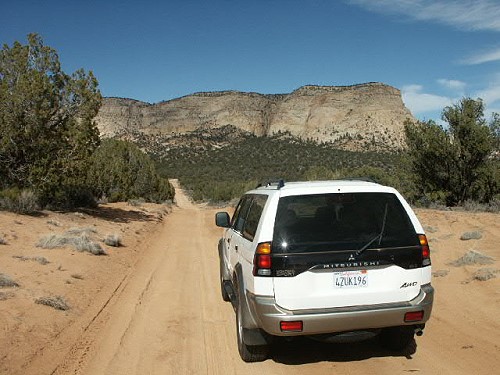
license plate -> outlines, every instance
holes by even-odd
[[[365,270],[358,271],[352,271],[334,272],[334,287],[343,289],[346,288],[362,288],[368,286],[368,272]]]

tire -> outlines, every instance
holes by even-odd
[[[237,295],[236,320],[236,327],[238,350],[241,357],[243,361],[248,362],[258,362],[266,360],[268,356],[269,349],[268,345],[245,345],[243,338],[243,307],[241,303],[240,304],[241,298],[239,287],[236,291]]]
[[[220,260],[220,282],[221,294],[223,301],[228,302],[230,301],[230,297],[224,287],[224,262],[221,258]]]
[[[395,327],[385,328],[381,333],[379,337],[381,344],[385,347],[391,350],[398,351],[406,351],[411,350],[411,348],[415,349],[414,346],[415,341],[414,338],[414,326],[401,326]]]

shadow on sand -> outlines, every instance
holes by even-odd
[[[115,222],[122,223],[128,223],[134,221],[158,221],[158,215],[154,213],[150,213],[142,211],[136,210],[126,210],[118,208],[109,207],[105,206],[101,206],[95,209],[85,208],[78,209],[78,211],[93,217]]]
[[[392,351],[385,348],[380,345],[377,339],[372,339],[360,342],[344,344],[336,343],[334,344],[321,342],[303,337],[299,337],[291,341],[280,340],[274,343],[271,347],[271,359],[278,363],[289,365],[296,365],[321,362],[354,362],[376,357],[405,357],[410,360],[416,351],[416,344],[415,340],[406,351]]]

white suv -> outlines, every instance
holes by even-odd
[[[409,205],[395,189],[366,181],[350,180],[284,183],[281,179],[277,184],[269,184],[245,193],[239,202],[231,219],[227,212],[216,213],[216,224],[226,229],[219,243],[221,290],[223,299],[232,303],[236,312],[238,349],[243,360],[248,362],[266,360],[271,340],[277,336],[291,336],[304,335],[330,342],[348,342],[378,335],[385,346],[395,350],[405,350],[414,340],[414,334],[421,335],[432,310],[434,290],[431,284],[430,250],[422,227]]]

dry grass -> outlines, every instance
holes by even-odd
[[[114,247],[118,247],[122,246],[122,242],[121,237],[117,234],[111,234],[106,236],[103,241],[106,245]]]
[[[12,280],[12,278],[6,274],[0,273],[0,288],[5,287],[19,287],[19,284]]]
[[[0,301],[7,300],[9,298],[13,297],[14,295],[14,293],[10,292],[0,292]]]
[[[0,198],[0,208],[5,210],[22,214],[31,214],[38,211],[40,208],[38,204],[36,194],[29,190],[24,190],[19,193],[14,193],[9,196],[4,197]]]
[[[93,234],[98,232],[93,228],[73,228],[61,235],[52,234],[42,237],[39,241],[36,246],[46,249],[60,248],[63,247],[70,246],[79,251],[85,251],[95,255],[106,255],[105,250],[96,242],[90,237]]]
[[[439,270],[432,272],[432,276],[435,277],[444,277],[448,275],[449,274],[449,270]]]
[[[449,263],[448,264],[452,266],[458,267],[466,265],[482,265],[491,264],[495,261],[492,257],[488,256],[473,250],[469,250],[465,255],[461,257],[456,260]]]
[[[35,261],[39,263],[40,264],[45,265],[51,263],[44,257],[38,256],[32,257],[28,257],[15,255],[11,257],[18,259],[22,261]]]
[[[474,231],[472,232],[466,232],[461,235],[460,239],[463,240],[480,239],[482,238],[482,233],[478,231]]]
[[[475,280],[482,281],[486,281],[493,278],[496,278],[496,274],[500,272],[500,270],[496,269],[488,268],[481,268],[474,273],[473,278]]]
[[[59,310],[65,311],[70,309],[70,307],[64,298],[65,297],[59,296],[49,296],[47,297],[41,297],[36,299],[34,303],[45,305],[53,308]]]
[[[145,200],[141,198],[137,199],[132,199],[128,200],[128,204],[134,207],[141,207],[145,202]]]
[[[66,235],[77,236],[89,236],[98,232],[97,231],[95,228],[88,227],[84,227],[82,228],[71,228],[65,232]]]
[[[50,249],[64,247],[70,244],[69,240],[71,239],[66,236],[62,235],[51,234],[46,236],[45,236],[40,239],[36,246],[45,249]]]
[[[74,247],[75,247],[77,251],[85,251],[90,253],[94,255],[106,255],[106,253],[102,247],[96,242],[93,241],[90,237],[83,235],[84,236],[76,237],[74,238],[72,243]]]
[[[48,220],[47,223],[48,224],[53,226],[60,227],[61,225],[58,221],[54,220]]]

